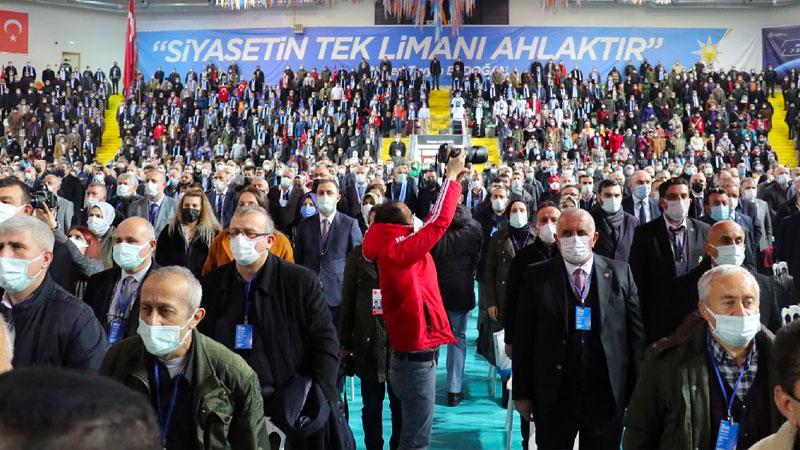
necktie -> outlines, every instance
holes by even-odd
[[[575,291],[576,296],[582,301],[586,292],[584,292],[586,279],[585,278],[585,272],[581,268],[577,268],[573,274],[573,279]]]
[[[118,303],[117,309],[118,307],[117,315],[121,317],[125,316],[128,308],[132,303],[133,296],[136,294],[138,287],[138,282],[134,276],[128,276],[123,280],[122,287],[122,302],[124,302],[124,305]]]
[[[646,215],[645,202],[644,200],[640,200],[639,205],[639,218],[640,224],[642,224],[646,223]]]
[[[326,240],[329,233],[329,222],[327,219],[323,219],[322,224],[322,228],[321,237],[324,242]]]
[[[149,217],[149,221],[155,228],[156,221],[158,217],[160,206],[156,203],[151,203],[150,206]]]
[[[685,230],[685,226],[681,226],[676,228],[670,227],[669,229],[672,235],[672,240],[673,248],[675,255],[675,262],[681,262],[684,260],[683,249],[683,239],[677,235]]]
[[[223,209],[223,197],[221,194],[217,194],[217,199],[216,204],[217,208],[217,213],[218,217],[222,217]]]

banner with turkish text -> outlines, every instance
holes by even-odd
[[[772,28],[766,28],[762,30],[763,60],[764,67],[772,66],[778,73],[781,77],[792,69],[800,69],[800,25],[795,26],[791,26]]]

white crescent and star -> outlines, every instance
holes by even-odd
[[[7,19],[3,24],[3,31],[8,35],[11,42],[16,42],[18,36],[16,35],[22,33],[22,24],[19,20],[15,19]],[[17,27],[17,34],[9,33],[9,29],[12,25]]]

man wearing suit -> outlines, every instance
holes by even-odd
[[[130,173],[121,173],[116,180],[116,194],[110,199],[109,203],[115,208],[117,216],[125,217],[129,208],[129,205],[143,197],[137,193],[138,183],[137,177]]]
[[[652,179],[649,173],[643,170],[638,170],[632,174],[629,180],[629,184],[631,195],[622,199],[622,207],[625,212],[632,215],[638,220],[639,224],[644,224],[662,216],[657,201],[650,197]]]
[[[760,193],[759,197],[767,203],[771,217],[773,223],[778,223],[778,210],[780,206],[790,199],[791,195],[789,169],[783,166],[776,166],[773,172],[775,178],[775,182],[769,185]]]
[[[73,215],[70,226],[77,226],[75,225],[87,226],[88,216],[89,210],[97,203],[107,201],[107,187],[104,183],[92,182],[86,189],[83,201],[83,207],[78,213]],[[125,219],[126,215],[117,213],[112,224],[117,227],[121,221]]]
[[[316,192],[318,213],[300,222],[295,235],[295,261],[319,274],[323,296],[331,311],[335,326],[339,328],[339,312],[346,255],[355,247],[361,245],[363,236],[356,220],[344,214],[337,213],[336,205],[340,198],[338,187],[334,181],[325,178],[318,183]]]
[[[213,176],[212,185],[213,183],[213,189],[206,191],[206,195],[218,220],[223,228],[227,228],[233,215],[233,213],[236,207],[235,202],[235,191],[229,186],[229,170],[225,168],[217,171]]]
[[[699,299],[697,283],[702,275],[714,267],[725,264],[741,266],[743,261],[745,241],[745,234],[740,225],[730,220],[724,220],[716,223],[710,227],[705,247],[707,257],[694,269],[688,273],[675,279],[672,285],[672,297],[674,301],[671,309],[664,312],[671,314],[660,317],[663,323],[663,336],[671,335],[689,314],[696,310]],[[771,277],[749,270],[759,284],[760,301],[759,306],[761,323],[775,333],[781,324],[780,311],[776,299],[776,289],[781,289]]]
[[[704,192],[707,186],[707,181],[703,173],[697,172],[690,177],[691,203],[689,213],[689,218],[698,219],[704,216]]]
[[[635,229],[639,224],[638,220],[632,215],[622,210],[621,206],[622,196],[622,187],[614,178],[601,181],[599,188],[600,204],[590,211],[598,235],[598,239],[594,247],[595,254],[609,258],[628,262],[630,248]]]
[[[650,329],[657,321],[662,310],[670,307],[670,299],[665,296],[665,292],[672,279],[691,270],[701,262],[704,256],[704,243],[707,237],[708,225],[697,220],[688,217],[691,201],[687,181],[679,176],[664,181],[659,187],[660,208],[664,211],[663,218],[639,226],[635,231],[630,253],[629,261],[638,289],[648,343],[655,341],[655,330]]]
[[[394,181],[390,182],[386,184],[386,198],[389,200],[402,202],[416,215],[417,186],[415,180],[408,175],[408,165],[402,164],[395,169],[394,176]]]
[[[755,180],[747,176],[742,182],[740,188],[740,192],[742,199],[739,204],[743,206],[746,202],[755,205],[755,217],[752,217],[754,222],[762,231],[758,245],[759,250],[762,251],[773,244],[773,225],[767,204],[764,200],[757,198],[757,188]]]
[[[56,195],[58,204],[56,219],[59,229],[65,233],[67,233],[72,224],[74,213],[74,206],[72,202],[62,197],[57,194],[61,186],[61,178],[53,174],[49,174],[44,177],[44,182],[47,189]]]
[[[745,251],[745,267],[750,268],[755,268],[755,254],[757,254],[757,239],[754,234],[752,219],[744,214],[736,214],[731,211],[730,202],[732,199],[728,197],[727,190],[717,187],[707,191],[704,198],[704,215],[700,220],[710,225],[722,220],[732,220],[741,226],[746,236]]]
[[[536,442],[539,448],[572,448],[576,435],[580,432],[582,448],[618,450],[621,436],[623,412],[636,379],[644,348],[644,335],[637,291],[631,270],[627,263],[606,258],[591,252],[598,238],[590,213],[578,208],[571,208],[562,212],[557,225],[557,244],[562,255],[528,267],[526,277],[526,292],[517,305],[517,324],[513,343],[514,371],[512,391],[517,410],[526,418],[536,423]]]
[[[117,227],[114,239],[113,257],[115,266],[90,277],[84,296],[84,301],[91,306],[98,320],[105,330],[109,346],[127,337],[135,336],[138,328],[139,306],[139,293],[144,280],[157,265],[153,259],[155,253],[156,239],[153,226],[145,219],[138,217],[132,217],[125,220]]]
[[[304,194],[302,189],[294,186],[294,170],[290,168],[285,168],[281,176],[278,189],[270,189],[268,196],[271,203],[276,203],[281,207],[276,211],[269,211],[276,219],[276,223],[279,227],[279,230],[288,236],[292,236],[291,231],[295,224],[298,213],[300,199]]]
[[[361,203],[367,190],[368,185],[367,174],[367,167],[360,165],[354,169],[354,182],[346,188],[345,195],[349,210],[348,214],[352,217],[357,218],[361,213]]]
[[[155,229],[155,235],[158,236],[163,229],[172,219],[176,213],[176,203],[174,199],[165,195],[166,181],[164,173],[154,168],[150,168],[145,171],[144,182],[145,180],[144,198],[131,202],[128,212],[128,217],[138,216],[147,219]]]

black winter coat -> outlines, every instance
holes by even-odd
[[[170,225],[163,229],[158,238],[155,258],[157,263],[161,266],[170,266],[174,265],[186,267],[199,279],[202,275],[203,267],[209,254],[209,246],[196,234],[195,236],[187,246],[182,227],[178,225],[174,226]]]
[[[452,223],[445,234],[431,251],[436,266],[439,285],[445,309],[449,311],[468,311],[475,308],[474,281],[483,241],[483,235],[481,225],[474,219],[465,204],[458,204]]]
[[[107,350],[106,337],[104,331],[95,317],[90,307],[61,288],[48,274],[40,286],[30,298],[16,305],[11,309],[0,305],[0,311],[8,323],[13,323],[15,332],[13,367],[35,366],[55,366],[96,371],[100,366]],[[4,294],[0,289],[0,297]]]

